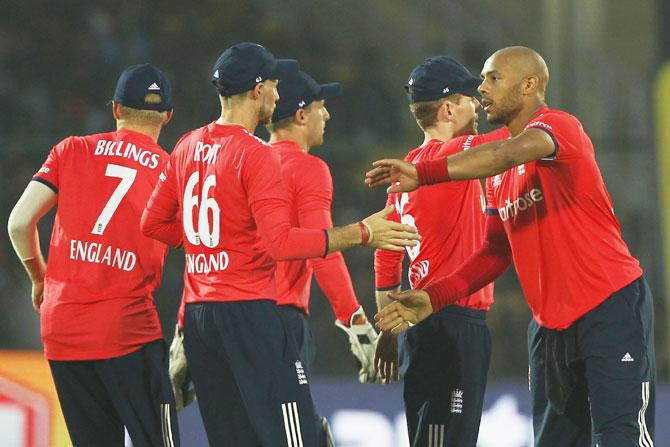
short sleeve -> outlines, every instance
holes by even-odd
[[[59,165],[64,153],[74,142],[74,137],[70,137],[62,141],[52,148],[47,158],[35,175],[31,179],[42,183],[57,193],[59,189]]]
[[[555,148],[554,153],[542,160],[560,160],[572,158],[580,156],[581,138],[583,131],[581,123],[574,117],[568,114],[549,112],[540,115],[527,124],[524,130],[533,129],[538,129],[547,133],[551,138],[554,143]]]

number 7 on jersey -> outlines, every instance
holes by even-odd
[[[122,179],[108,201],[95,223],[91,233],[99,235],[103,234],[110,220],[114,214],[122,200],[134,182],[137,173],[136,169],[108,163],[105,175],[108,177],[116,177]]]

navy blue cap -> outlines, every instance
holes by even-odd
[[[414,68],[405,87],[411,102],[428,101],[434,100],[458,93],[470,96],[479,96],[477,89],[481,83],[480,79],[473,76],[465,66],[449,56],[439,56],[426,59],[423,63]]]
[[[150,64],[146,63],[144,64],[132,66],[123,71],[118,80],[114,96],[114,101],[131,108],[145,110],[153,110],[162,112],[172,110],[171,86],[166,76],[157,68]],[[151,103],[145,102],[145,96],[151,93],[159,95],[162,99],[160,103]]]
[[[259,83],[269,79],[275,79],[280,80],[300,69],[297,61],[292,59],[276,59],[269,50],[258,44],[245,42],[234,45],[223,52],[214,65],[213,70],[212,82],[223,96],[230,96],[242,93],[252,89]]]
[[[342,86],[338,83],[319,84],[313,78],[303,71],[299,71],[281,80],[278,85],[279,100],[276,104],[275,110],[272,117],[272,122],[274,123],[290,116],[294,115],[296,111],[307,106],[314,101],[334,98],[340,95],[342,91]]]

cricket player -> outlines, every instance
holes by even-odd
[[[160,282],[167,246],[143,235],[140,230],[140,216],[169,157],[157,143],[161,129],[172,117],[171,86],[163,73],[149,63],[128,68],[119,77],[112,105],[117,131],[65,139],[55,146],[20,198],[9,218],[9,233],[16,252],[32,281],[33,307],[40,313],[41,335],[70,437],[74,446],[124,446],[124,425],[135,447],[160,447],[180,445],[174,401],[168,375],[166,347],[152,295]],[[37,223],[55,205],[57,209],[46,266],[40,250]]]
[[[390,208],[352,225],[331,229],[295,228],[290,225],[288,199],[282,180],[278,154],[271,146],[253,135],[256,126],[270,122],[278,98],[277,81],[299,70],[295,60],[278,60],[264,47],[251,43],[241,43],[228,48],[218,59],[213,69],[213,82],[219,94],[222,110],[218,120],[186,134],[177,144],[143,215],[142,228],[146,234],[173,245],[183,241],[186,260],[185,285],[184,347],[209,442],[216,446],[317,446],[314,407],[311,399],[307,375],[293,338],[280,317],[276,303],[278,294],[274,276],[276,261],[320,257],[356,245],[401,250],[420,239],[414,228],[385,220]]]
[[[379,315],[379,326],[385,330],[401,331],[461,297],[475,291],[497,278],[513,261],[527,301],[539,326],[539,335],[531,342],[530,373],[536,446],[567,445],[558,425],[568,420],[587,436],[569,445],[632,446],[654,446],[655,360],[653,333],[653,299],[637,259],[632,256],[622,238],[614,208],[596,161],[592,143],[576,116],[547,107],[544,96],[549,77],[547,66],[539,53],[524,47],[508,47],[494,53],[485,63],[481,73],[483,82],[479,88],[489,123],[506,125],[513,138],[486,144],[444,159],[421,162],[414,166],[401,161],[379,161],[366,180],[371,185],[393,182],[392,191],[411,190],[418,186],[487,176],[487,217],[485,245],[455,271],[416,290],[394,295],[398,302],[388,306]]]
[[[332,228],[331,208],[333,193],[333,183],[328,165],[321,159],[309,153],[312,148],[323,144],[326,122],[331,118],[326,106],[326,101],[339,96],[342,89],[339,83],[319,84],[305,72],[300,71],[281,80],[278,86],[279,99],[272,117],[272,123],[267,125],[271,135],[270,144],[280,157],[282,177],[288,194],[291,226],[305,228]],[[277,287],[279,311],[288,329],[293,335],[308,376],[312,370],[316,351],[316,345],[308,320],[311,283],[314,276],[330,303],[336,317],[335,324],[347,334],[353,354],[361,365],[358,376],[361,383],[376,383],[377,377],[373,363],[377,334],[367,319],[365,313],[356,296],[346,264],[341,253],[330,253],[326,258],[278,262],[275,277]],[[319,445],[329,445],[327,424],[323,418],[319,422],[325,429],[320,430],[323,435]]]
[[[493,301],[493,283],[480,290],[457,300],[399,336],[400,364],[404,382],[403,394],[411,446],[476,446],[491,351],[490,334],[486,325],[486,313]],[[451,183],[436,184],[410,192],[389,194],[387,204],[395,204],[395,211],[386,218],[416,226],[424,237],[420,244],[406,250],[410,260],[408,278],[412,288],[420,288],[439,275],[453,271],[482,245],[484,237],[484,196],[479,179]],[[488,134],[477,135],[477,118],[481,105],[477,98],[480,79],[473,76],[462,64],[447,55],[427,58],[411,72],[406,88],[412,113],[424,135],[423,144],[408,153],[405,160],[410,163],[443,158],[469,149],[485,142],[503,139],[510,135],[504,127]],[[376,295],[379,311],[389,304],[388,291],[400,291],[403,253],[377,250],[375,254]],[[378,367],[386,381],[397,379],[398,349],[395,336],[386,331],[378,343]]]

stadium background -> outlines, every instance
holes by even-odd
[[[24,187],[54,144],[68,135],[94,133],[114,127],[108,103],[118,75],[127,65],[149,61],[164,69],[174,84],[175,117],[161,135],[160,142],[169,152],[182,133],[217,118],[219,105],[209,79],[213,62],[225,48],[239,41],[256,41],[268,47],[276,56],[297,58],[304,69],[323,82],[340,81],[345,95],[327,104],[332,116],[326,131],[326,145],[312,151],[330,163],[335,184],[334,219],[337,225],[357,220],[384,206],[384,189],[369,190],[362,184],[363,175],[371,161],[383,156],[401,157],[422,140],[410,115],[402,86],[410,70],[426,57],[438,54],[453,55],[477,74],[487,56],[500,47],[517,44],[531,46],[544,56],[550,68],[549,105],[578,115],[594,141],[603,175],[612,195],[625,240],[642,263],[655,296],[657,357],[660,382],[670,379],[670,348],[668,342],[668,262],[670,251],[670,177],[670,68],[670,2],[666,0],[524,0],[502,2],[490,0],[452,1],[351,0],[317,1],[277,0],[180,2],[174,1],[133,1],[99,2],[72,0],[58,2],[3,0],[0,18],[0,171],[0,220],[4,223]],[[490,383],[523,382],[527,374],[525,330],[530,317],[513,270],[496,284],[496,301],[488,319],[494,341]],[[13,253],[6,231],[1,231],[0,244],[0,350],[40,350],[38,318],[29,303],[30,285]],[[312,320],[319,348],[315,375],[325,381],[352,379],[355,369],[344,335],[332,325],[334,317],[317,286],[313,287]],[[167,339],[171,338],[182,282],[182,252],[171,252],[156,300]],[[358,296],[371,317],[374,313],[372,251],[355,248],[345,254]],[[43,246],[47,245],[52,215],[43,222]],[[480,130],[489,129],[482,116]]]

